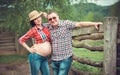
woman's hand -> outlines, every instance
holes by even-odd
[[[42,12],[42,14],[46,19],[47,17],[47,13],[46,12]]]
[[[36,53],[36,49],[35,49],[34,45],[29,49],[30,53]]]

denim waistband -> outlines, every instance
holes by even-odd
[[[36,53],[30,53],[29,56],[32,56],[42,58],[48,58],[46,57]]]

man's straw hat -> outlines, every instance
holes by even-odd
[[[33,11],[29,13],[29,17],[30,21],[35,19],[38,18],[41,14],[42,16],[42,12],[39,13],[37,10],[33,10]]]

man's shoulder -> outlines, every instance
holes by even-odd
[[[72,22],[74,21],[68,20],[60,20],[61,23],[67,23]]]
[[[74,24],[74,21],[68,20],[60,20],[60,24],[65,25]]]

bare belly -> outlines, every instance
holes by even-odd
[[[34,46],[33,46],[36,51],[36,53],[42,55],[43,56],[47,56],[51,54],[51,46],[49,42],[45,42],[43,43],[38,44],[34,44]]]

